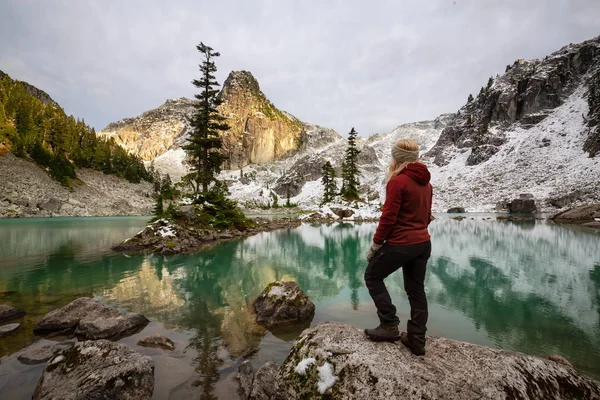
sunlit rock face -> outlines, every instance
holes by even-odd
[[[220,97],[223,102],[219,109],[231,129],[224,136],[224,145],[225,151],[228,156],[227,165],[228,169],[235,169],[251,163],[264,163],[280,159],[290,152],[298,149],[303,125],[301,121],[289,114],[281,112],[271,103],[261,91],[257,80],[247,71],[233,71],[225,81]]]

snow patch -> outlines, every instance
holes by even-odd
[[[296,374],[305,375],[306,373],[307,368],[316,363],[316,359],[311,357],[312,358],[306,358],[299,362],[295,369]]]
[[[326,390],[330,388],[334,385],[337,380],[337,376],[334,373],[333,367],[330,363],[326,362],[322,366],[317,368],[319,375],[319,381],[317,385],[320,394],[324,394]]]

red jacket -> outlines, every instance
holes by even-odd
[[[430,183],[430,173],[424,164],[416,162],[410,164],[398,175],[392,178],[388,183],[386,189],[386,199],[375,235],[373,239],[374,243],[380,245],[386,243],[393,245],[406,245],[422,243],[431,240],[427,229],[430,221],[432,200],[432,187]]]

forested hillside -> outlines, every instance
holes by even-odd
[[[89,168],[101,171],[106,174],[115,174],[137,184],[142,180],[151,181],[152,177],[138,157],[130,154],[111,139],[98,138],[93,128],[86,125],[84,121],[66,115],[63,109],[59,106],[44,92],[24,82],[17,81],[0,71],[0,154],[9,151],[22,158],[30,159],[47,170],[51,176],[65,186],[69,186],[72,180],[77,178],[75,168]]]

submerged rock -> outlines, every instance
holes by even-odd
[[[277,281],[268,285],[264,291],[258,296],[254,303],[254,310],[257,315],[257,323],[269,329],[297,324],[311,319],[314,315],[315,307],[314,305],[296,282],[287,282]]]
[[[150,357],[141,355],[127,346],[106,340],[78,342],[72,348],[63,351],[51,359],[47,364],[33,396],[33,400],[42,399],[80,400],[97,399],[124,399],[135,400],[150,399],[154,389],[154,363]]]
[[[41,334],[56,331],[68,331],[87,339],[110,339],[114,340],[135,332],[148,324],[149,320],[143,315],[131,312],[123,314],[114,308],[105,305],[98,301],[91,298],[78,298],[65,306],[52,311],[44,316],[34,327],[34,333]]]
[[[580,374],[576,370],[553,361],[509,351],[503,351],[443,338],[428,337],[426,356],[416,357],[400,343],[378,343],[368,340],[363,331],[348,325],[332,322],[326,322],[304,332],[280,368],[277,377],[278,390],[273,399],[290,399],[321,398],[322,394],[337,399],[474,399],[502,399],[507,398],[530,399],[587,399],[600,398],[600,384]]]
[[[10,334],[14,332],[20,328],[22,324],[18,323],[10,323],[12,324],[8,324],[0,326],[0,336],[2,336]]]
[[[17,358],[21,363],[30,365],[42,363],[47,361],[51,358],[56,354],[61,351],[61,348],[56,345],[46,345],[40,346],[32,345],[22,350],[19,354]]]
[[[25,311],[18,309],[8,305],[2,305],[4,304],[0,305],[0,323],[19,318],[25,315]]]
[[[171,351],[175,349],[174,342],[170,339],[164,336],[159,334],[154,334],[156,335],[147,336],[140,339],[137,343],[139,346],[148,347],[153,347],[160,348]]]

